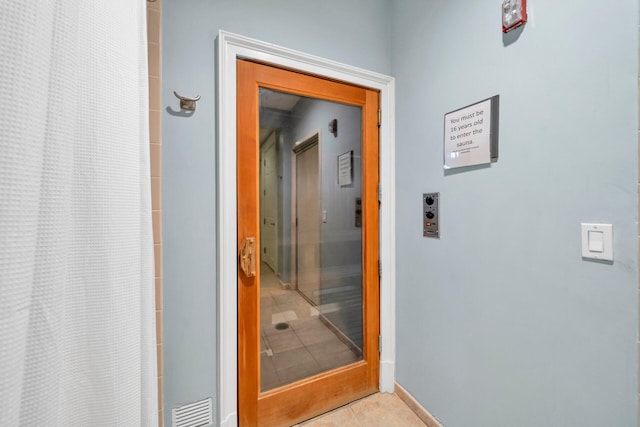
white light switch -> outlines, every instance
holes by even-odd
[[[599,224],[581,223],[582,239],[582,257],[593,259],[613,261],[613,239],[612,224]]]
[[[602,253],[604,250],[604,241],[603,232],[599,231],[588,231],[588,248],[590,252],[598,252]]]

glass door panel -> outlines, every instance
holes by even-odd
[[[362,146],[363,112],[361,107],[287,93],[265,88],[259,88],[259,203],[260,341],[260,391],[265,392],[331,370],[363,360],[363,319]]]

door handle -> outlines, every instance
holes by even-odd
[[[247,237],[243,242],[241,246],[240,253],[240,266],[244,274],[248,277],[256,277],[256,237]]]

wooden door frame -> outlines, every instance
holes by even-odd
[[[391,77],[223,31],[219,31],[217,39],[217,171],[217,317],[217,421],[221,427],[237,426],[237,296],[238,250],[237,245],[236,128],[236,59],[241,58],[256,60],[373,89],[380,91],[381,116],[380,137],[380,171],[381,197],[379,247],[382,274],[380,285],[380,327],[382,343],[382,351],[380,355],[380,392],[393,392],[395,377],[395,124],[394,114],[395,104],[395,79]]]

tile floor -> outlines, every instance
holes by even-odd
[[[267,265],[261,264],[261,299],[260,303],[261,325],[261,391],[265,391],[329,370],[361,360],[361,356],[357,355],[326,326],[319,320],[319,312],[296,291],[283,289],[277,277]],[[277,325],[284,323],[289,326],[285,329],[277,329]]]
[[[356,354],[319,320],[319,311],[295,291],[283,289],[277,277],[267,265],[261,264],[261,390],[265,391],[306,377],[360,360],[362,358]],[[383,394],[377,393],[298,425],[308,427],[425,427],[425,425],[411,409],[395,394]],[[281,330],[276,328],[277,323],[287,323],[290,327]]]
[[[384,394],[379,393],[375,394],[298,425],[298,427],[424,427],[426,426],[410,408],[395,394]]]

